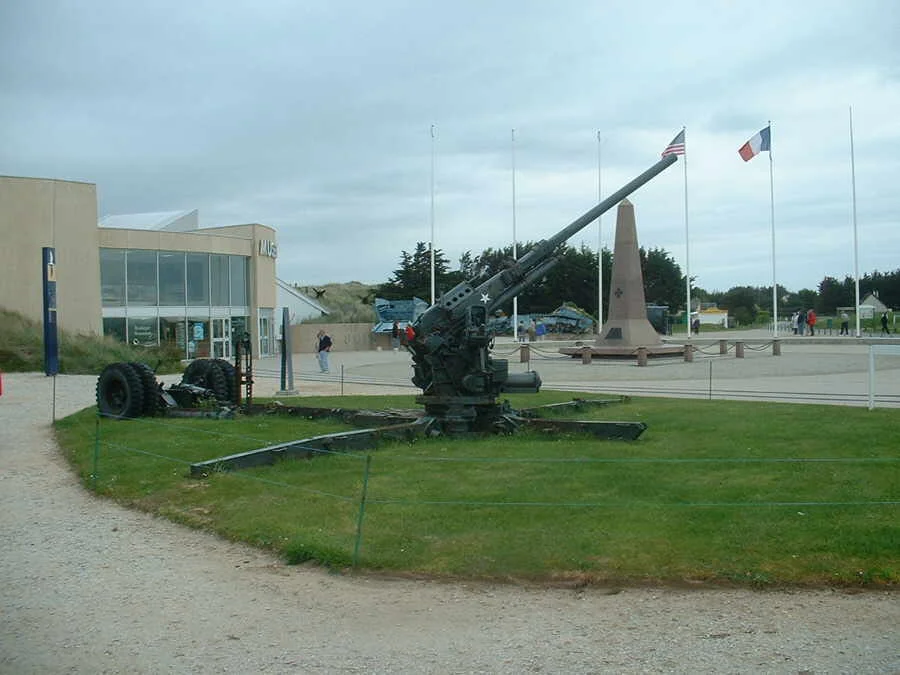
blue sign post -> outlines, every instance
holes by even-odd
[[[44,369],[47,376],[56,375],[59,371],[58,341],[57,302],[57,287],[56,272],[55,249],[51,247],[42,247],[43,305],[43,334],[44,356]]]

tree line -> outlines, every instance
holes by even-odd
[[[598,304],[597,253],[583,244],[577,248],[564,243],[559,250],[559,261],[540,282],[534,284],[517,296],[520,313],[548,314],[563,304],[576,307],[597,318]],[[685,277],[672,255],[662,248],[641,248],[639,252],[647,303],[668,306],[670,315],[684,311],[686,298]],[[475,256],[468,250],[459,259],[457,269],[451,269],[450,262],[440,249],[435,249],[435,289],[438,296],[464,280],[477,285],[514,263],[512,245],[501,248],[489,248]],[[797,309],[813,308],[820,315],[836,315],[838,307],[853,307],[855,303],[855,281],[847,275],[842,281],[826,275],[816,289],[802,289],[795,292],[777,285],[779,314],[784,316]],[[413,297],[431,300],[431,252],[426,242],[418,242],[412,252],[402,251],[398,267],[387,281],[377,287],[376,294],[385,299],[407,299]],[[725,291],[708,291],[692,284],[692,300],[714,304],[728,311],[740,324],[749,324],[772,317],[772,286],[735,286]],[[886,273],[875,271],[860,277],[860,300],[873,291],[889,307],[900,307],[900,269]],[[603,248],[604,321],[607,315],[613,253]],[[516,247],[516,257],[523,257],[537,242],[524,242]],[[512,313],[512,302],[504,311]]]

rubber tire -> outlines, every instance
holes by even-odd
[[[188,364],[182,376],[182,382],[189,384],[206,387],[205,375],[210,359],[201,358],[195,360]]]
[[[98,409],[103,415],[119,418],[139,418],[143,412],[144,400],[144,388],[140,377],[128,363],[114,363],[105,367],[98,378],[96,389],[96,397]]]
[[[225,376],[218,364],[212,359],[198,359],[188,365],[182,378],[183,382],[206,388],[213,392],[216,399],[220,401],[229,401],[227,384]]]
[[[155,416],[160,409],[160,403],[159,388],[154,371],[148,364],[140,362],[129,362],[129,365],[135,370],[142,382],[144,399],[143,410],[143,416]]]
[[[234,402],[238,385],[235,381],[236,375],[236,369],[234,365],[225,359],[218,358],[214,360],[221,370],[226,380],[227,401]]]

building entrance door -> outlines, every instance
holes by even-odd
[[[221,319],[212,319],[212,349],[214,358],[231,358],[231,327],[229,318],[223,318]]]
[[[259,309],[259,357],[270,356],[273,352],[272,347],[272,342],[273,310],[269,309]]]

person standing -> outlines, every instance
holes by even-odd
[[[536,341],[536,331],[537,325],[535,320],[531,318],[528,328],[527,332],[528,336],[528,341],[532,343]]]
[[[882,335],[886,334],[890,334],[890,331],[888,327],[888,316],[886,311],[882,313],[881,320],[881,333]]]
[[[846,311],[843,311],[840,316],[841,320],[840,335],[849,335],[849,317]]]
[[[798,335],[799,315],[799,311],[795,311],[792,315],[791,320],[792,331],[794,335]]]
[[[320,330],[317,334],[318,343],[317,344],[317,354],[320,370],[321,372],[325,373],[329,372],[329,352],[331,351],[333,343],[331,338],[324,330]]]
[[[393,351],[398,352],[401,340],[401,329],[398,321],[396,319],[393,323],[391,335],[391,342]]]
[[[807,313],[806,321],[809,329],[809,335],[814,337],[814,333],[817,317],[815,311],[811,308]]]
[[[805,332],[807,321],[807,315],[806,311],[801,309],[798,314],[798,327],[799,335],[803,336]]]

